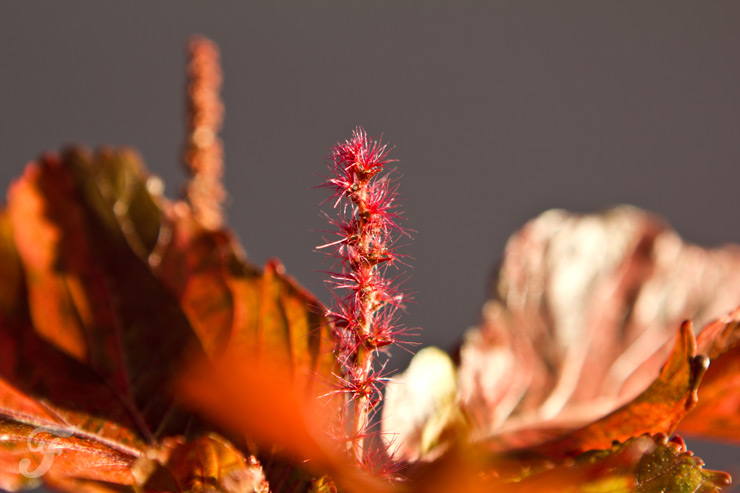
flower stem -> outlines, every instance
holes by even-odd
[[[401,331],[395,323],[395,311],[403,301],[403,295],[384,274],[397,257],[394,250],[395,234],[405,232],[395,221],[400,217],[395,211],[396,191],[388,177],[380,175],[388,162],[386,146],[367,138],[364,130],[357,128],[351,139],[333,149],[333,174],[323,186],[332,189],[335,208],[339,209],[339,219],[330,221],[338,230],[339,240],[327,244],[322,247],[332,247],[342,266],[341,271],[332,273],[328,282],[334,293],[335,304],[327,313],[335,322],[338,342],[336,352],[344,367],[344,373],[337,391],[349,395],[343,419],[348,429],[346,438],[349,448],[359,463],[364,464],[368,462],[369,431],[373,413],[382,397],[380,372],[375,368],[379,355],[397,341]]]
[[[354,455],[357,461],[361,463],[364,459],[365,446],[367,435],[367,431],[370,425],[370,407],[371,403],[369,397],[362,395],[358,395],[355,402],[352,435],[352,447]],[[373,359],[373,355],[372,351],[368,351],[363,346],[357,349],[357,365],[363,375],[369,375],[372,371]]]

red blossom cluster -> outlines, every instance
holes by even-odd
[[[383,365],[377,364],[377,356],[390,345],[397,344],[405,329],[397,323],[397,312],[404,298],[404,293],[398,289],[397,278],[388,277],[388,267],[398,262],[399,256],[396,250],[398,237],[407,233],[397,222],[402,218],[397,211],[397,187],[387,174],[389,148],[379,140],[370,139],[362,128],[357,128],[346,142],[338,144],[332,149],[332,175],[322,186],[332,190],[331,200],[339,216],[330,220],[339,239],[318,248],[331,248],[341,267],[337,272],[331,272],[328,281],[334,297],[334,305],[326,312],[334,321],[337,334],[337,353],[345,374],[338,379],[338,392],[348,394],[351,405],[344,417],[350,434],[348,440],[358,460],[365,463],[368,453],[363,443],[367,437],[371,419],[382,397]]]

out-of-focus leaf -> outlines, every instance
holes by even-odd
[[[106,466],[106,456],[119,456],[119,462],[129,464],[140,454],[144,443],[174,427],[183,427],[182,413],[174,410],[168,384],[186,348],[197,353],[198,341],[174,299],[155,278],[144,261],[132,251],[111,208],[105,202],[91,172],[95,159],[86,153],[70,151],[60,159],[50,154],[28,167],[22,178],[14,183],[9,194],[8,213],[28,296],[28,309],[23,316],[5,309],[0,316],[3,362],[0,378],[0,408],[5,426],[14,431],[0,434],[4,444],[16,451],[15,456],[38,462],[44,453],[28,448],[28,435],[39,426],[50,427],[66,435],[53,441],[63,457],[74,453],[82,465],[86,451],[95,451],[88,462],[97,466],[91,474],[116,484],[127,479]],[[54,461],[44,479],[60,488],[62,479],[75,476],[76,469],[62,460]],[[17,468],[3,471],[3,482],[11,485],[23,476]],[[3,242],[8,261],[12,264],[14,252]],[[20,299],[16,307],[27,306]]]
[[[580,453],[593,449],[606,449],[613,441],[622,442],[629,438],[647,433],[652,435],[661,434],[670,435],[686,414],[697,404],[697,389],[707,368],[708,360],[702,356],[696,356],[696,345],[690,321],[682,325],[670,357],[663,367],[657,379],[643,392],[630,402],[602,418],[570,433],[564,437],[537,447],[552,458]]]
[[[319,478],[312,482],[309,493],[337,493],[338,490],[334,482],[328,476],[324,476]]]
[[[276,260],[269,261],[262,272],[245,260],[237,244],[228,232],[208,230],[196,223],[185,208],[172,207],[169,212],[172,228],[172,242],[163,250],[161,265],[155,270],[162,281],[178,299],[211,360],[219,361],[227,354],[244,362],[256,373],[271,373],[260,370],[267,361],[269,369],[279,367],[280,383],[268,386],[269,394],[258,397],[258,391],[243,394],[250,399],[259,399],[272,408],[265,414],[245,414],[240,418],[247,423],[228,429],[240,430],[239,426],[254,427],[246,436],[264,443],[283,443],[277,436],[261,434],[270,429],[265,423],[275,423],[275,413],[285,406],[293,413],[301,414],[296,407],[333,391],[332,382],[340,370],[334,354],[334,337],[330,323],[320,312],[318,301],[284,273],[282,265]],[[265,458],[266,473],[274,487],[280,487],[279,481],[296,482],[310,481],[311,477],[290,471],[292,467],[279,458],[270,457],[271,447],[262,448],[261,457]],[[342,396],[321,397],[321,412],[313,416],[311,429],[337,432],[340,426],[338,419]],[[284,392],[289,395],[296,391],[300,397],[298,403],[282,397]],[[226,397],[217,403],[228,411],[231,405]],[[223,383],[232,384],[232,376],[225,373]],[[291,429],[279,426],[280,431]],[[298,453],[307,451],[299,448]]]
[[[320,304],[293,280],[285,275],[283,265],[273,259],[266,265],[260,283],[253,283],[257,289],[257,296],[253,296],[252,307],[259,308],[257,321],[252,322],[249,307],[243,307],[241,323],[232,339],[234,350],[248,354],[252,351],[259,357],[290,369],[299,392],[315,396],[326,391],[333,382],[333,375],[339,374],[339,367],[334,352],[334,339],[330,323],[320,313]],[[247,285],[248,277],[243,280],[236,276],[232,281],[235,291],[254,289]]]
[[[192,407],[227,429],[250,437],[264,446],[273,447],[276,452],[300,462],[304,468],[320,475],[327,474],[336,481],[342,490],[380,493],[391,490],[391,485],[366,475],[341,452],[341,443],[332,441],[325,433],[326,427],[324,413],[327,402],[314,400],[296,382],[289,368],[265,358],[243,359],[240,353],[235,354],[227,353],[215,362],[202,362],[193,366],[182,378],[180,396]]]
[[[40,426],[63,434],[47,441],[59,454],[43,478],[46,484],[71,491],[132,491],[135,479],[127,472],[135,462],[139,470],[149,463],[151,473],[169,471],[182,491],[200,491],[197,481],[210,481],[208,474],[223,472],[237,492],[242,490],[243,470],[237,467],[240,460],[253,471],[245,443],[253,437],[237,437],[241,451],[223,440],[173,441],[165,437],[204,431],[204,424],[192,425],[192,417],[173,403],[171,380],[186,358],[219,357],[227,350],[238,357],[280,362],[302,399],[322,393],[336,368],[331,325],[318,311],[316,300],[285,275],[278,262],[270,262],[263,273],[248,263],[230,232],[206,230],[194,220],[186,203],[168,201],[161,196],[161,184],[147,174],[134,152],[105,150],[95,154],[73,149],[59,158],[50,154],[30,166],[10,190],[8,211],[0,213],[0,375],[0,486],[11,490],[39,482],[23,477],[17,466],[20,459],[29,459],[32,465],[43,463],[44,451],[29,448],[28,436]],[[213,459],[219,466],[206,474],[195,463]],[[336,417],[336,400],[326,399],[326,416]],[[95,470],[88,473],[69,464],[65,457]],[[169,452],[147,463],[146,456],[154,450]]]
[[[159,447],[149,449],[145,457],[139,458],[133,468],[133,473],[136,477],[137,491],[177,492],[184,491],[193,492],[210,491],[228,493],[267,493],[269,488],[260,465],[254,457],[246,458],[232,445],[217,435],[211,434],[189,442],[181,438],[166,439]]]
[[[8,212],[4,209],[0,214],[0,263],[0,320],[9,323],[20,323],[27,320],[27,306],[25,296],[25,288],[24,275],[19,257],[14,242],[12,224]]]
[[[670,342],[683,320],[693,319],[697,327],[734,309],[740,300],[740,250],[735,245],[709,251],[686,243],[656,218],[631,207],[618,207],[597,215],[571,215],[561,211],[549,211],[532,221],[510,239],[498,274],[492,299],[485,306],[482,326],[468,336],[461,353],[460,378],[460,398],[481,436],[516,429],[547,420],[584,424],[613,410],[643,391],[653,380],[670,351]]]
[[[415,460],[421,456],[425,456],[437,446],[464,433],[465,421],[456,403],[457,383],[457,374],[453,361],[446,353],[436,347],[428,347],[418,352],[405,372],[391,379],[386,388],[382,421],[382,434],[392,452],[408,459]]]
[[[12,225],[8,212],[4,209],[0,214],[0,374],[7,374],[16,366],[19,358],[18,333],[21,328],[28,325],[28,307],[26,299],[24,274],[13,237]]]
[[[216,358],[228,347],[230,351],[268,358],[292,370],[293,376],[309,393],[322,394],[339,368],[333,353],[334,337],[330,323],[321,313],[319,302],[284,273],[284,267],[276,260],[269,261],[262,272],[243,259],[243,254],[228,232],[206,230],[186,216],[178,216],[174,209],[172,245],[164,251],[161,267],[156,271],[162,280],[178,298],[194,329],[211,357]]]
[[[128,148],[117,152],[104,147],[93,157],[79,153],[86,159],[89,172],[95,180],[101,195],[116,217],[122,232],[132,250],[141,258],[155,264],[159,261],[157,248],[162,242],[166,242],[170,233],[162,217],[161,208],[163,185],[158,177],[147,174],[138,155]]]
[[[729,315],[710,324],[702,331],[697,340],[699,351],[710,359],[710,366],[703,379],[698,394],[699,398],[697,406],[686,416],[679,426],[679,432],[700,437],[740,443],[740,308]]]
[[[232,240],[227,233],[208,231],[198,225],[192,218],[188,210],[182,207],[176,207],[170,212],[171,220],[171,240],[163,251],[161,264],[155,271],[164,284],[179,301],[209,356],[216,357],[226,349],[234,330],[237,307],[242,301],[235,296],[228,284],[230,261],[236,262],[236,254]],[[256,268],[244,266],[250,276],[258,280],[261,274]]]
[[[683,441],[679,438],[668,440],[665,435],[642,435],[607,449],[588,452],[575,458],[573,465],[567,463],[557,466],[551,470],[525,478],[517,485],[526,491],[557,492],[616,492],[620,491],[645,493],[680,492],[699,492],[704,493],[717,492],[732,481],[726,473],[702,469],[704,463],[687,450]],[[520,491],[513,487],[512,492]]]
[[[607,449],[590,451],[569,460],[556,463],[543,460],[537,465],[521,470],[515,478],[509,477],[507,461],[512,459],[505,456],[485,454],[475,449],[453,449],[440,460],[421,468],[417,471],[420,491],[431,492],[461,491],[472,492],[504,491],[511,493],[608,493],[716,492],[731,482],[729,476],[725,473],[703,469],[703,462],[686,449],[682,439],[669,440],[663,435],[652,436],[643,435],[612,446]]]
[[[549,211],[532,221],[510,239],[496,279],[492,298],[484,307],[482,326],[468,333],[461,349],[456,400],[460,414],[468,420],[471,432],[466,438],[499,450],[550,444],[549,452],[571,455],[644,433],[670,433],[696,401],[696,387],[707,361],[696,357],[690,326],[684,326],[668,364],[676,332],[684,320],[694,318],[699,325],[735,307],[740,301],[740,248],[733,246],[707,250],[685,243],[658,218],[624,205],[596,215],[573,215],[560,211]],[[383,432],[398,435],[400,456],[411,459],[427,454],[413,434],[428,424],[423,420],[412,427],[390,423]],[[425,398],[415,397],[417,415],[436,416]],[[386,413],[401,413],[403,407],[390,402]]]
[[[179,366],[186,347],[194,351],[199,345],[187,319],[173,298],[154,277],[147,264],[132,251],[111,208],[107,205],[90,173],[92,157],[83,152],[70,151],[60,160],[48,154],[40,163],[28,167],[22,179],[14,183],[9,194],[9,211],[14,224],[15,239],[26,274],[30,311],[34,328],[44,338],[102,376],[106,384],[115,390],[118,400],[137,423],[137,432],[145,439],[149,440],[166,430],[166,421],[174,417],[169,392],[164,390]]]
[[[160,262],[154,270],[163,283],[179,301],[208,354],[214,359],[228,348],[232,351],[279,360],[292,369],[294,377],[302,382],[307,391],[315,393],[330,381],[339,368],[333,353],[335,342],[330,322],[323,316],[319,301],[284,273],[284,267],[276,260],[270,260],[262,271],[246,260],[242,249],[229,231],[205,228],[195,221],[189,209],[183,203],[165,204],[168,239],[158,252]]]
[[[310,410],[316,406],[296,392],[291,374],[285,366],[266,360],[245,358],[240,354],[224,354],[218,361],[201,363],[192,367],[183,378],[179,396],[191,405],[232,431],[246,435],[266,446],[275,445],[284,448],[286,454],[297,460],[310,460],[308,467],[314,465],[321,471],[329,467],[334,460],[327,451],[331,448],[324,446],[319,442],[328,438],[312,433]]]

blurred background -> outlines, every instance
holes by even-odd
[[[423,329],[417,342],[452,349],[466,328],[477,323],[492,272],[511,232],[548,207],[590,212],[617,203],[631,203],[662,215],[685,239],[707,246],[740,241],[738,201],[740,176],[740,4],[728,2],[448,2],[395,1],[231,2],[164,1],[153,3],[106,3],[92,1],[4,2],[0,8],[0,184],[4,189],[38,153],[68,144],[131,146],[139,150],[151,170],[164,178],[170,197],[179,194],[184,178],[180,160],[184,135],[185,46],[190,35],[201,33],[220,44],[224,74],[226,184],[230,193],[228,217],[252,260],[261,265],[270,257],[281,258],[290,274],[324,301],[329,300],[321,271],[331,267],[325,256],[314,251],[326,226],[319,207],[327,191],[312,189],[325,175],[327,149],[359,125],[395,146],[407,227],[416,231],[404,252],[412,257],[406,287],[415,295],[402,323]],[[740,455],[735,449],[690,442],[691,447],[713,467],[740,473]],[[392,357],[393,368],[405,368],[410,356],[399,350]]]

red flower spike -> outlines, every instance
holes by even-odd
[[[337,378],[335,393],[347,394],[347,403],[342,420],[348,424],[344,438],[358,462],[370,470],[376,469],[378,459],[370,449],[374,436],[370,430],[370,423],[382,397],[382,388],[387,378],[382,374],[385,364],[377,371],[378,359],[390,346],[400,343],[398,337],[406,331],[396,324],[396,312],[406,296],[397,287],[397,278],[387,277],[388,266],[393,266],[398,256],[395,250],[397,236],[408,233],[397,223],[403,218],[397,211],[397,184],[385,174],[387,164],[391,162],[387,145],[369,138],[363,128],[357,128],[349,140],[336,145],[331,152],[332,163],[330,167],[332,174],[322,186],[333,192],[329,200],[338,211],[337,217],[328,220],[338,238],[319,247],[329,249],[338,260],[340,271],[330,273],[326,282],[333,294],[334,304],[326,313],[334,322],[338,342],[335,350],[345,373]]]

